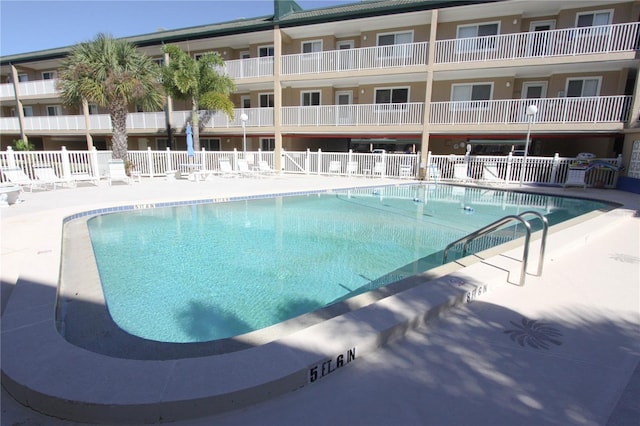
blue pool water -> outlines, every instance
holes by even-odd
[[[407,185],[392,187],[319,194],[143,209],[102,215],[91,218],[88,225],[108,310],[115,322],[129,333],[147,339],[165,342],[202,342],[230,337],[267,327],[439,265],[442,251],[447,244],[503,216],[533,209],[545,214],[553,224],[606,206],[601,203],[583,200],[471,188]],[[519,235],[514,227],[506,233],[508,238]]]

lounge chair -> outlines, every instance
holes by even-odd
[[[568,186],[582,186],[584,191],[586,188],[586,176],[587,168],[570,168],[568,172],[567,179],[562,187],[565,188]]]
[[[130,177],[126,173],[123,160],[109,160],[109,172],[108,181],[110,186],[113,181],[123,181],[129,184],[130,182]]]
[[[347,162],[347,174],[351,175],[359,173],[358,172],[358,162],[356,161],[351,161]]]
[[[402,178],[411,178],[413,175],[413,169],[411,165],[401,165],[399,168],[399,176]]]
[[[332,174],[337,174],[341,173],[341,162],[339,161],[330,161],[329,166],[329,173]]]
[[[483,164],[483,176],[482,178],[484,182],[489,183],[503,184],[505,183],[504,179],[500,178],[497,168],[497,164]]]
[[[472,180],[468,175],[468,171],[467,164],[454,164],[454,171],[453,180],[456,181],[462,181],[464,182]]]
[[[374,167],[373,174],[382,177],[385,175],[386,171],[386,164],[383,162],[376,162],[374,165]]]
[[[271,168],[267,162],[263,160],[259,162],[259,172],[263,174],[271,175],[275,175],[275,170]]]
[[[235,172],[232,167],[230,162],[227,160],[220,160],[219,162],[220,170],[220,174],[227,177],[231,176],[235,176]]]
[[[51,166],[34,166],[33,169],[35,175],[37,179],[38,184],[44,185],[42,186],[46,188],[46,185],[51,185],[54,192],[58,184],[64,183],[64,180],[57,176],[54,170]]]
[[[76,185],[80,182],[90,182],[97,186],[99,182],[100,178],[92,175],[88,172],[74,172],[76,173],[72,173],[71,178],[72,184],[78,186]]]
[[[19,186],[24,187],[29,187],[30,192],[32,192],[34,186],[35,186],[39,183],[27,176],[21,168],[2,168],[2,173],[7,180],[12,183]]]
[[[250,177],[255,176],[255,172],[250,169],[248,164],[246,160],[238,160],[237,163],[239,172],[241,177]]]

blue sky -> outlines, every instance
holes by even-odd
[[[69,46],[93,39],[99,32],[108,33],[116,37],[124,37],[152,33],[160,29],[170,30],[227,21],[240,18],[249,18],[273,14],[273,0],[100,0],[0,0],[0,56],[31,52],[53,48]],[[358,2],[358,0],[298,0],[297,3],[305,10]]]

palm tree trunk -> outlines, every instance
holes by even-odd
[[[196,98],[192,97],[192,127],[193,135],[194,151],[197,152],[201,151],[199,136],[199,123],[198,106],[198,102]]]
[[[110,113],[112,125],[112,158],[117,159],[127,160],[128,155],[127,152],[128,147],[127,128],[127,107],[118,104],[114,104],[110,109]]]

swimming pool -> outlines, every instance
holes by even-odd
[[[251,332],[324,307],[440,265],[441,252],[446,244],[503,216],[534,209],[546,215],[551,225],[605,206],[601,203],[577,199],[452,186],[404,185],[399,186],[259,199],[143,209],[95,216],[88,224],[108,310],[114,321],[127,332],[152,341],[181,343],[213,341]],[[490,243],[494,244],[519,236],[517,227],[511,227]]]

